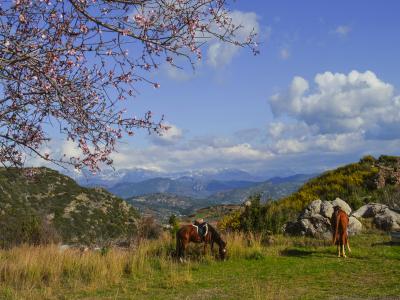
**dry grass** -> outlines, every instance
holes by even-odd
[[[56,245],[39,247],[26,246],[0,251],[0,299],[64,299],[70,299],[68,295],[79,295],[78,298],[89,299],[100,298],[105,300],[104,295],[114,294],[117,300],[121,294],[131,297],[147,295],[152,295],[157,291],[180,291],[189,285],[197,287],[197,282],[205,270],[212,270],[214,279],[220,283],[218,291],[213,291],[223,298],[231,288],[227,284],[237,280],[237,286],[244,284],[239,290],[254,299],[277,299],[288,298],[286,282],[279,279],[298,271],[305,276],[314,276],[309,270],[304,274],[300,270],[309,264],[314,266],[309,269],[315,271],[315,275],[326,272],[323,264],[332,267],[332,259],[335,250],[331,247],[323,247],[330,245],[329,241],[318,240],[309,238],[276,236],[270,237],[240,234],[225,235],[228,247],[228,262],[221,264],[209,252],[207,256],[202,255],[203,245],[190,245],[188,262],[183,264],[177,262],[173,257],[174,243],[169,234],[163,235],[160,239],[153,241],[144,240],[135,248],[127,250],[121,249],[111,249],[105,253],[89,251],[84,253],[72,249],[61,251]],[[380,241],[386,237],[372,235],[358,238],[352,257],[359,263],[375,262],[378,253],[385,255],[389,258],[396,257],[396,253],[386,246],[378,246]],[[280,269],[274,269],[273,276],[269,280],[248,276],[235,268],[236,264],[244,264],[251,268],[245,272],[257,272],[257,266],[262,265],[266,268],[271,268],[268,264],[278,265]],[[205,279],[203,289],[207,290],[211,288]],[[292,270],[291,263],[299,264],[296,270]],[[244,276],[240,281],[232,272],[239,272],[237,276]],[[297,254],[301,257],[313,257],[310,259],[296,259]],[[377,247],[370,247],[373,243],[378,243]],[[232,268],[229,273],[227,269]],[[365,269],[364,264],[361,269]]]
[[[100,288],[115,286],[128,278],[141,281],[137,288],[141,291],[146,291],[146,283],[155,273],[164,275],[160,284],[167,288],[173,288],[192,281],[191,269],[193,264],[190,260],[184,265],[178,264],[173,256],[175,243],[167,233],[156,241],[142,240],[136,248],[128,249],[111,249],[105,253],[92,251],[82,252],[76,249],[61,250],[58,245],[42,246],[25,246],[0,251],[0,299],[51,299],[56,298],[60,290],[81,290],[86,292]],[[199,263],[202,247],[199,245],[192,245],[189,250],[192,254],[191,260]],[[209,256],[202,258],[202,262],[211,261],[213,257]],[[141,280],[144,276],[147,280]]]

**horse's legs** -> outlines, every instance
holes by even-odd
[[[183,250],[182,248],[183,253],[183,257],[185,260],[186,256],[186,250],[189,242],[183,242]]]
[[[343,242],[342,245],[341,245],[343,257],[346,258],[347,257],[345,251],[345,245]]]
[[[338,257],[341,257],[340,248],[340,243],[337,244]]]
[[[348,238],[346,238],[346,243],[348,251],[351,253],[351,251]]]

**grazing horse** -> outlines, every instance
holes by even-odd
[[[199,243],[204,242],[204,255],[206,252],[207,244],[210,244],[211,251],[212,253],[213,249],[214,243],[217,243],[219,247],[219,255],[220,259],[224,260],[226,256],[226,247],[227,243],[224,241],[222,239],[216,230],[209,224],[207,224],[208,228],[207,234],[203,238],[198,234],[198,230],[197,226],[191,224],[182,226],[178,231],[176,235],[176,253],[178,258],[182,261],[185,257],[186,253],[186,249],[189,243],[190,242]]]
[[[349,252],[351,252],[348,239],[348,230],[349,218],[345,211],[344,211],[338,206],[334,207],[334,212],[331,218],[331,222],[333,234],[333,245],[337,245],[338,253],[338,257],[342,255],[346,258],[345,248],[345,244]]]

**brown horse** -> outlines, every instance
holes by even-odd
[[[222,239],[216,230],[209,224],[207,224],[208,228],[208,232],[202,240],[201,236],[198,233],[196,226],[189,224],[191,225],[185,225],[181,227],[178,231],[176,235],[176,253],[178,258],[182,261],[185,257],[186,253],[186,249],[189,243],[190,242],[199,243],[204,242],[204,255],[206,252],[207,244],[210,244],[211,252],[213,251],[214,243],[217,243],[219,247],[219,256],[223,261],[226,257],[226,242],[222,240]]]
[[[348,239],[348,230],[349,218],[345,211],[343,211],[340,207],[336,206],[334,209],[334,212],[331,219],[331,222],[333,234],[333,245],[337,245],[338,253],[338,257],[340,257],[342,252],[343,257],[346,257],[345,248],[345,244],[349,252],[351,252]]]

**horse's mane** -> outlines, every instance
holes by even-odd
[[[223,244],[225,247],[226,243],[221,237],[215,228],[208,223],[207,224],[208,228],[212,235],[212,237],[219,245],[222,244]]]

